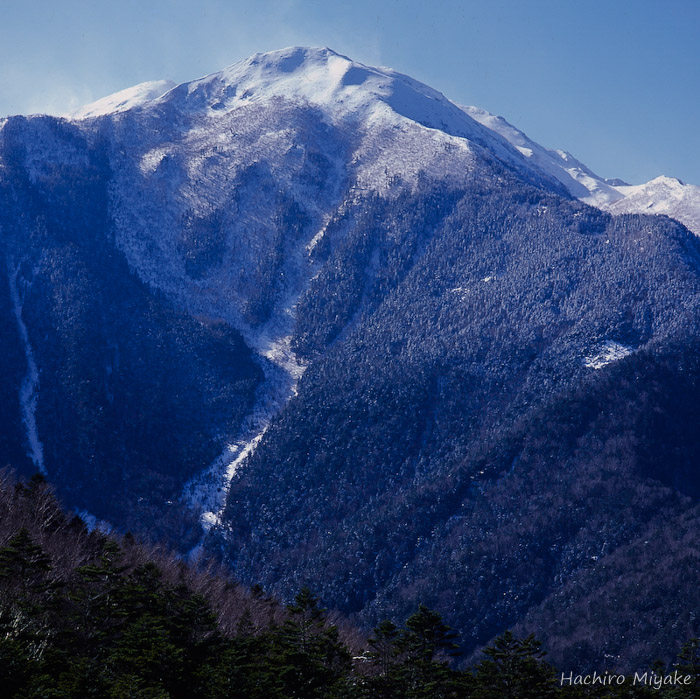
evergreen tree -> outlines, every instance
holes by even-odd
[[[44,663],[47,648],[55,634],[55,613],[59,586],[50,579],[51,564],[48,557],[40,546],[33,541],[27,529],[23,527],[0,551],[0,686],[17,690],[35,679]]]
[[[379,675],[383,677],[387,677],[396,665],[399,652],[397,645],[400,635],[400,630],[393,622],[387,619],[382,621],[374,630],[374,635],[367,641],[371,649],[367,655],[371,662],[378,670]]]
[[[683,699],[700,696],[700,638],[692,638],[684,644],[679,654],[675,668],[681,675],[686,676],[690,675],[692,679],[691,684],[680,686],[676,689],[677,695],[679,699]]]
[[[522,639],[515,638],[511,631],[507,631],[495,639],[494,643],[483,651],[487,658],[481,661],[477,667],[475,696],[479,699],[543,699],[557,695],[556,679],[553,668],[543,661],[545,653],[541,648],[541,644],[532,634]]]
[[[323,609],[319,605],[319,601],[305,586],[297,595],[294,602],[288,606],[289,617],[276,635],[275,649],[280,668],[280,676],[284,684],[284,689],[289,697],[333,697],[342,679],[348,675],[351,666],[350,655],[347,649],[340,640],[337,628],[327,623]]]
[[[398,644],[400,637],[400,630],[391,620],[384,620],[374,629],[373,636],[368,639],[369,650],[365,655],[372,669],[376,673],[367,678],[365,685],[368,691],[368,696],[377,697],[384,699],[398,699],[405,694],[399,663],[400,650]]]
[[[400,646],[403,652],[407,654],[409,658],[430,662],[437,653],[443,653],[451,657],[459,655],[459,647],[455,642],[459,635],[443,622],[440,614],[420,604],[418,610],[406,620],[406,629],[401,633]]]
[[[450,669],[447,659],[459,655],[459,646],[455,643],[459,635],[443,622],[441,615],[421,604],[416,612],[406,620],[405,629],[401,630],[397,645],[403,659],[400,670],[405,686],[405,696],[417,699],[435,699],[462,696],[465,688],[466,677]]]
[[[0,579],[4,586],[16,587],[20,597],[28,602],[30,597],[41,595],[48,590],[49,584],[47,575],[51,567],[49,560],[41,547],[33,542],[27,529],[23,527],[0,551]]]

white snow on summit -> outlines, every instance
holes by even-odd
[[[363,156],[364,173],[358,173],[357,185],[363,189],[381,187],[377,178],[386,180],[409,173],[409,181],[421,168],[429,174],[437,168],[459,177],[464,170],[460,163],[473,147],[484,148],[528,176],[532,176],[533,170],[519,152],[502,136],[483,126],[439,92],[420,82],[391,69],[365,66],[327,48],[290,47],[285,49],[254,55],[215,73],[175,87],[168,81],[144,83],[93,103],[68,115],[72,120],[115,114],[139,106],[177,110],[182,122],[209,119],[206,130],[210,131],[221,117],[246,108],[292,105],[318,108],[320,119],[336,126],[364,133],[364,138],[375,143]],[[154,169],[166,154],[167,148],[146,154],[144,164],[145,169]],[[536,169],[536,178],[550,180],[550,173]],[[452,157],[457,150],[462,150],[462,156]]]
[[[619,186],[615,188],[623,195],[623,198],[604,207],[614,214],[625,213],[639,213],[662,214],[675,218],[696,234],[700,236],[700,186],[685,183],[675,178],[664,176],[660,176],[644,184],[629,186]]]
[[[186,93],[189,103],[196,108],[205,108],[216,112],[229,111],[242,105],[282,98],[293,102],[319,106],[338,119],[353,118],[368,127],[391,118],[392,112],[418,123],[453,135],[468,137],[483,133],[470,119],[466,120],[458,107],[437,91],[407,76],[387,68],[368,67],[326,48],[290,47],[282,50],[254,55],[223,70],[177,87],[172,98]]]
[[[620,180],[601,178],[566,151],[549,149],[538,144],[503,118],[473,106],[462,107],[472,118],[501,136],[517,148],[533,166],[559,180],[573,196],[588,204],[615,213],[662,214],[675,218],[696,234],[700,236],[700,187],[684,183],[678,179],[662,176],[640,185],[628,185]]]
[[[385,138],[389,129],[430,129],[436,145],[468,151],[475,143],[485,146],[500,158],[522,170],[530,170],[519,154],[504,138],[481,125],[438,91],[410,77],[388,68],[370,67],[354,61],[328,48],[289,47],[281,50],[258,54],[197,80],[178,86],[158,101],[212,116],[219,116],[243,107],[279,101],[320,108],[324,118],[333,123],[360,130],[369,135],[383,130]],[[423,160],[437,158],[433,155],[412,153],[397,154],[397,170],[414,167],[416,157]],[[383,144],[380,160],[387,161],[387,150],[399,144]]]
[[[616,201],[624,196],[614,187],[597,175],[566,151],[547,149],[533,141],[524,133],[512,125],[502,117],[494,115],[483,109],[472,106],[464,106],[464,111],[481,124],[502,136],[518,149],[534,166],[559,180],[572,195],[591,205],[601,207]]]
[[[589,204],[614,213],[664,214],[675,218],[700,236],[700,187],[667,177],[659,177],[641,185],[628,185],[619,180],[600,177],[566,151],[544,148],[503,118],[478,107],[457,105],[432,88],[392,69],[365,66],[326,48],[290,48],[254,55],[223,70],[178,86],[167,80],[145,82],[96,101],[65,116],[78,120],[118,113],[147,104],[175,104],[179,111],[215,117],[244,106],[280,100],[319,107],[330,121],[353,122],[365,132],[382,131],[375,152],[384,151],[373,160],[365,158],[364,172],[358,172],[357,184],[363,188],[377,186],[377,173],[386,172],[387,176],[402,175],[406,165],[436,163],[436,159],[423,152],[412,152],[410,138],[391,139],[390,128],[406,129],[417,126],[433,130],[436,143],[448,150],[456,146],[467,153],[474,142],[484,146],[512,165],[558,181],[573,196]],[[144,168],[155,169],[168,150],[162,148],[144,155]],[[392,164],[388,153],[400,146],[407,150]]]
[[[118,92],[79,108],[67,114],[66,118],[77,120],[83,119],[126,111],[162,96],[162,95],[177,85],[172,81],[168,80],[158,80],[145,82]]]

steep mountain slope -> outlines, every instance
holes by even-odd
[[[68,490],[70,501],[111,520],[137,527],[151,509],[181,518],[180,493],[206,526],[216,521],[227,479],[260,439],[271,418],[293,394],[306,365],[293,349],[296,301],[321,269],[322,250],[356,224],[337,225],[350,203],[419,188],[422,181],[465,182],[479,172],[515,168],[526,181],[557,189],[558,183],[528,169],[519,153],[430,88],[397,73],[364,67],[327,49],[290,49],[254,57],[223,71],[155,96],[170,86],[162,82],[138,86],[79,110],[76,120],[13,117],[1,123],[2,244],[6,270],[7,406],[6,432],[12,459],[48,472]],[[338,299],[348,313],[354,298]],[[197,532],[178,535],[186,546]],[[158,488],[147,485],[157,472]]]
[[[661,176],[641,185],[630,185],[618,179],[602,179],[570,154],[564,151],[547,149],[536,143],[502,117],[493,115],[479,107],[461,107],[477,121],[503,137],[523,154],[535,168],[547,173],[559,180],[572,195],[591,205],[616,213],[662,214],[675,218],[695,233],[700,235],[700,187],[682,182],[676,178]]]
[[[371,232],[388,264],[367,282],[354,327],[308,369],[293,400],[271,427],[247,466],[233,482],[224,521],[229,562],[240,572],[281,591],[312,580],[329,602],[373,621],[419,599],[444,611],[475,644],[482,643],[559,588],[569,577],[625,543],[652,520],[662,527],[669,512],[679,513],[700,493],[695,438],[698,369],[665,356],[665,347],[678,341],[692,357],[697,353],[698,315],[697,242],[680,226],[635,217],[618,219],[529,191],[510,181],[503,192],[494,184],[456,196],[447,216],[427,230],[409,224],[424,250],[387,295],[380,296],[384,279],[399,276],[392,264],[393,243],[382,222]],[[588,362],[611,341],[628,348],[628,356],[596,369]],[[313,307],[322,307],[338,295],[333,278],[314,289]],[[445,192],[435,193],[423,210],[435,211]],[[622,654],[624,638],[606,639]],[[692,578],[675,588],[680,598]],[[373,221],[396,221],[384,212]]]
[[[217,448],[250,410],[262,373],[238,332],[214,319],[196,318],[176,308],[132,273],[124,256],[114,245],[108,198],[111,169],[104,151],[90,147],[76,128],[52,119],[11,118],[2,131],[0,197],[2,201],[2,270],[9,298],[2,306],[6,353],[3,359],[3,404],[8,406],[2,432],[24,442],[26,457],[17,459],[17,446],[5,456],[25,471],[34,466],[57,482],[68,502],[126,527],[141,528],[151,518],[156,537],[192,538],[192,522],[182,527],[182,512],[169,512],[185,478],[216,456]]]
[[[547,149],[533,141],[525,134],[509,123],[503,117],[494,115],[478,107],[466,106],[461,108],[478,122],[500,135],[517,148],[533,166],[551,175],[561,182],[572,195],[591,205],[602,207],[616,201],[624,196],[610,183],[597,175],[566,151]]]
[[[673,537],[672,524],[692,517],[700,491],[695,434],[700,378],[700,243],[686,228],[670,219],[601,212],[573,196],[608,202],[623,194],[566,155],[542,149],[507,124],[468,107],[467,112],[427,86],[390,70],[365,67],[327,49],[290,49],[263,54],[156,96],[166,85],[127,91],[70,119],[12,117],[0,125],[0,227],[5,291],[0,296],[6,354],[1,389],[2,446],[22,469],[42,468],[70,504],[127,527],[224,559],[243,579],[288,595],[306,581],[329,603],[369,624],[388,612],[401,618],[420,601],[436,608],[461,630],[469,650],[524,618],[543,620],[564,590],[571,600],[604,599],[612,581],[604,558],[622,561],[645,531]],[[614,647],[621,663],[636,661],[659,640],[658,629],[646,629],[628,654],[629,635],[581,647],[557,641],[562,657],[592,664]],[[685,577],[673,589],[673,605],[645,589],[635,592],[663,620],[692,601]],[[675,548],[660,552],[672,568]],[[684,639],[663,637],[667,648]]]

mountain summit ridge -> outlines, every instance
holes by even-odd
[[[135,86],[106,97],[71,113],[68,118],[80,119],[162,104],[185,98],[194,103],[196,109],[215,114],[251,103],[278,98],[303,101],[323,107],[335,118],[351,118],[366,129],[396,121],[396,115],[456,137],[484,143],[501,157],[512,164],[517,163],[514,153],[504,146],[512,146],[539,175],[553,178],[564,186],[571,195],[593,206],[616,213],[660,213],[676,218],[700,236],[700,187],[680,182],[680,189],[659,188],[657,178],[638,185],[627,185],[614,178],[602,178],[566,151],[541,146],[503,118],[478,107],[458,105],[433,88],[393,69],[366,66],[326,47],[294,47],[263,53],[258,53],[199,79],[176,85],[170,81],[156,81]],[[472,122],[482,126],[498,138],[490,138]],[[467,115],[473,122],[461,119],[459,111]]]

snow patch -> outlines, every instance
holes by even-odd
[[[238,437],[234,442],[227,445],[223,452],[205,471],[194,478],[185,486],[183,495],[192,508],[200,512],[200,522],[205,532],[220,523],[232,479],[245,462],[253,453],[267,430],[272,419],[297,392],[297,385],[306,368],[290,349],[291,336],[286,336],[278,340],[267,341],[261,354],[269,361],[263,364],[265,378],[258,391],[253,412],[245,419]]]
[[[220,523],[232,479],[253,453],[265,434],[272,420],[297,393],[297,386],[305,371],[307,365],[297,357],[292,348],[293,330],[296,303],[309,281],[294,290],[263,327],[256,330],[239,326],[248,345],[257,352],[263,361],[264,381],[258,389],[252,413],[247,416],[237,439],[226,446],[222,454],[201,474],[192,479],[184,488],[183,496],[192,508],[200,512],[200,523],[205,533]],[[190,557],[196,557],[203,546],[201,541],[190,551]]]
[[[613,362],[621,359],[633,353],[635,348],[623,345],[617,342],[608,340],[604,342],[594,353],[585,357],[583,361],[585,366],[597,370]]]
[[[110,534],[113,530],[113,526],[106,521],[99,519],[88,511],[83,509],[84,510],[75,510],[76,514],[84,521],[89,533],[96,530],[104,534]]]
[[[144,154],[140,160],[139,167],[142,173],[146,175],[153,173],[157,168],[168,153],[168,147],[159,147],[151,150]]]

